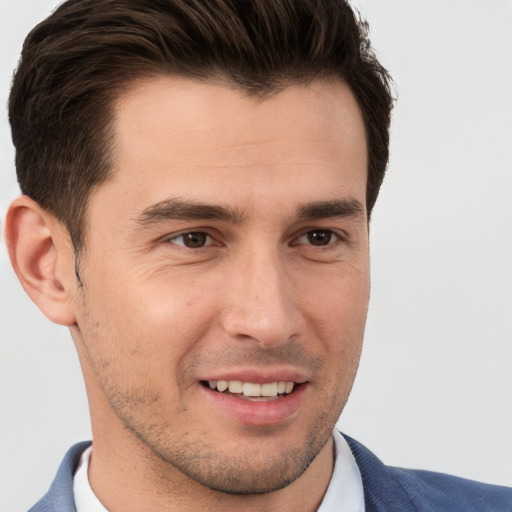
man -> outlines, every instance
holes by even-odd
[[[11,94],[10,111],[20,184],[25,195],[12,203],[5,229],[13,265],[26,291],[50,319],[70,328],[80,358],[89,397],[94,446],[77,446],[69,453],[50,492],[33,510],[57,509],[100,510],[230,510],[236,507],[248,510],[340,510],[352,508],[371,510],[506,510],[511,504],[511,491],[441,476],[387,469],[357,442],[331,432],[349,394],[358,363],[369,295],[368,223],[387,162],[388,126],[391,103],[386,72],[372,56],[349,8],[344,3],[242,3],[100,2],[68,2],[29,36]]]

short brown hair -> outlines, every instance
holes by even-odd
[[[389,151],[389,127],[392,104],[389,75],[376,59],[367,36],[367,26],[356,17],[347,2],[340,0],[69,0],[33,29],[25,40],[19,65],[14,77],[9,103],[9,115],[16,152],[16,167],[21,190],[58,218],[67,228],[77,254],[82,246],[88,198],[93,188],[107,179],[112,171],[112,121],[114,100],[133,80],[154,75],[176,75],[202,80],[213,78],[227,79],[251,95],[264,95],[293,83],[307,83],[316,78],[338,78],[344,80],[355,94],[365,122],[369,152],[367,199],[368,216],[374,206],[387,164]]]

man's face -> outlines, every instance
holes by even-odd
[[[261,101],[226,85],[200,84],[189,80],[164,77],[138,83],[118,101],[115,122],[115,175],[91,194],[87,220],[86,247],[79,266],[82,283],[75,301],[77,325],[73,330],[88,388],[95,440],[113,446],[124,438],[140,444],[156,460],[206,486],[228,492],[262,492],[277,489],[296,479],[324,447],[347,399],[358,366],[369,294],[368,242],[365,198],[367,159],[364,125],[355,100],[347,86],[340,82],[315,82],[309,86],[291,86]]]

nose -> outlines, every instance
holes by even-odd
[[[261,249],[240,258],[239,262],[230,271],[230,275],[226,283],[226,302],[222,320],[224,330],[229,335],[235,338],[255,341],[264,347],[273,347],[285,343],[295,336],[300,334],[302,322],[302,318],[296,303],[294,278],[291,271],[275,251],[268,251]]]

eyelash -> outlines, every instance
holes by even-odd
[[[323,250],[327,250],[337,246],[339,242],[347,242],[346,237],[339,232],[331,229],[325,229],[318,228],[314,229],[309,229],[294,239],[290,246],[301,245],[307,245],[311,247],[315,247]],[[180,233],[167,238],[164,241],[168,243],[172,243],[181,247],[191,250],[197,249],[198,250],[215,245],[215,240],[208,232],[199,230],[193,230]],[[315,233],[320,233],[329,235],[329,240],[324,244],[304,243],[299,241],[304,237],[312,236]],[[209,243],[195,247],[186,245],[184,237],[194,235],[204,237],[207,241],[209,238]],[[183,243],[176,243],[180,238]],[[308,242],[312,242],[310,238]]]
[[[202,249],[206,247],[213,245],[214,239],[208,232],[199,230],[189,231],[183,232],[163,240],[169,243],[174,243],[174,244],[184,248],[193,250],[196,249]],[[202,245],[198,247],[192,247],[185,245],[184,237],[192,235],[199,235],[203,236],[211,241],[206,245]],[[182,239],[183,243],[178,243],[175,241]]]
[[[315,229],[310,229],[302,233],[296,240],[293,245],[300,244],[299,240],[305,237],[309,237],[316,233],[328,234],[329,240],[324,244],[320,244],[316,245],[313,243],[311,243],[311,239],[309,239],[310,244],[303,244],[320,249],[327,250],[335,247],[341,242],[346,242],[346,237],[342,235],[339,231],[328,229],[317,228]]]

